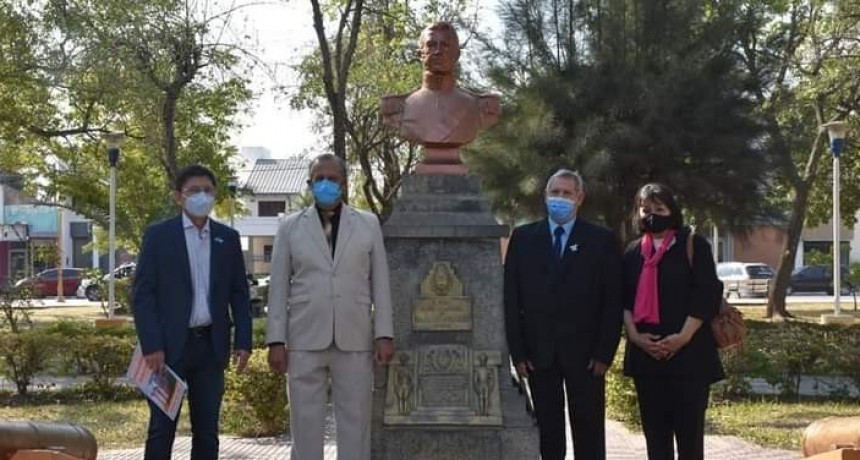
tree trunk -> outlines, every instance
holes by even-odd
[[[787,230],[785,245],[774,282],[768,295],[768,301],[766,311],[766,317],[771,318],[775,316],[786,318],[793,317],[786,309],[786,295],[794,265],[797,249],[803,229],[805,214],[809,193],[809,185],[804,181],[796,187],[794,200]]]
[[[773,285],[770,289],[766,311],[766,318],[772,318],[776,316],[783,318],[791,318],[792,316],[786,309],[786,293],[794,266],[797,249],[803,229],[810,190],[817,173],[821,157],[821,146],[823,139],[823,131],[819,130],[813,142],[803,176],[797,183],[795,187],[795,196],[787,230],[786,243]],[[817,111],[819,121],[823,121],[819,107]]]
[[[178,103],[178,93],[167,92],[165,95],[165,101],[163,107],[162,121],[163,123],[163,134],[164,138],[163,143],[164,152],[163,163],[168,174],[168,179],[171,190],[175,181],[178,170],[176,146],[175,124],[177,103]]]

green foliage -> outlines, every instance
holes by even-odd
[[[239,374],[232,366],[226,373],[226,382],[222,413],[222,425],[225,432],[237,433],[241,436],[268,436],[281,434],[286,431],[289,418],[289,405],[286,392],[286,377],[282,374],[272,372],[268,367],[266,349],[256,349],[252,354],[245,372]]]
[[[755,321],[747,321],[748,332],[744,348],[721,353],[728,380],[716,388],[715,395],[719,398],[733,398],[749,395],[749,386],[743,378],[752,377],[762,378],[779,389],[784,398],[798,399],[800,381],[802,376],[847,376],[855,381],[855,386],[860,387],[860,328],[827,326],[800,322],[766,323]],[[826,390],[835,398],[845,394],[845,388],[830,388]]]
[[[815,265],[828,267],[832,267],[833,261],[832,253],[819,251],[817,250],[812,250],[804,255],[804,260],[806,265]]]
[[[131,314],[133,307],[133,277],[126,277],[126,278],[115,280],[115,298],[116,304],[114,313]]]
[[[45,369],[48,359],[59,350],[59,337],[53,334],[48,334],[37,329],[29,329],[14,333],[8,333],[0,334],[0,375],[13,382],[19,395],[23,396],[27,394],[32,380],[35,375]]]
[[[13,333],[17,333],[24,327],[28,327],[32,325],[29,313],[33,306],[33,295],[32,288],[26,284],[19,286],[9,286],[4,288],[0,288],[0,334],[5,333],[6,327]]]
[[[621,359],[624,355],[624,348],[627,342],[623,340],[617,353],[617,359],[614,365],[610,367],[606,377],[606,410],[608,418],[624,423],[627,427],[641,427],[641,422],[638,404],[638,400],[633,380],[634,379],[624,376],[622,370],[623,364]]]
[[[64,348],[58,354],[61,359],[63,370],[71,375],[91,377],[93,386],[97,389],[106,392],[117,383],[116,379],[124,375],[130,361],[137,338],[133,327],[96,328],[92,324],[75,321],[59,321],[44,329],[56,335]]]
[[[489,75],[506,102],[501,123],[469,149],[468,160],[481,175],[497,211],[509,224],[543,215],[542,191],[546,178],[557,168],[577,169],[584,174],[589,196],[581,212],[610,226],[623,236],[635,190],[649,181],[663,181],[674,188],[686,209],[729,225],[739,225],[750,217],[763,213],[761,197],[767,175],[767,157],[754,140],[762,135],[732,48],[734,25],[739,12],[723,5],[705,15],[701,3],[595,2],[503,1],[501,12],[506,31],[502,45],[488,49],[491,66]]]
[[[20,172],[24,177],[26,191],[35,196],[68,198],[76,211],[107,227],[108,200],[106,148],[99,138],[107,131],[118,129],[128,134],[118,166],[117,231],[119,247],[136,250],[146,224],[175,212],[171,183],[178,167],[194,162],[206,164],[221,178],[231,176],[227,160],[236,153],[229,136],[238,126],[237,115],[251,98],[246,61],[240,59],[245,49],[218,41],[234,13],[187,7],[187,2],[174,0],[131,2],[48,1],[25,5],[11,0],[0,0],[0,82],[0,170]],[[219,196],[226,196],[226,179],[219,186]]]

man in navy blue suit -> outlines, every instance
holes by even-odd
[[[585,199],[585,187],[582,177],[577,172],[561,169],[549,178],[545,190],[547,218],[517,227],[510,238],[505,261],[504,297],[507,343],[518,374],[529,378],[539,431],[541,460],[564,460],[566,452],[564,405],[566,392],[573,440],[574,458],[578,460],[604,460],[606,456],[605,435],[605,374],[613,360],[620,337],[622,320],[620,250],[615,237],[609,230],[578,217],[577,211]]]
[[[234,335],[233,360],[240,372],[245,369],[252,345],[252,329],[248,287],[239,236],[236,231],[208,218],[214,204],[216,179],[212,171],[200,165],[191,165],[180,171],[176,176],[174,199],[183,208],[179,216],[151,225],[145,232],[134,279],[133,312],[138,339],[147,365],[156,372],[163,372],[167,364],[188,383],[188,398],[193,436],[191,460],[217,459],[219,446],[218,433],[220,405],[224,386],[224,370],[228,364],[231,348],[231,328]],[[177,424],[150,402],[150,418],[145,455],[145,460],[165,460],[170,458]]]

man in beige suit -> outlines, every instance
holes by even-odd
[[[380,226],[375,215],[351,208],[342,203],[342,192],[346,182],[346,166],[336,155],[324,154],[311,161],[309,185],[314,197],[314,205],[286,217],[280,225],[273,248],[267,329],[268,357],[271,368],[277,372],[287,372],[291,405],[292,460],[322,460],[325,405],[327,398],[327,383],[330,378],[336,424],[338,460],[369,460],[373,361],[378,365],[388,364],[393,354],[393,330],[387,259]]]

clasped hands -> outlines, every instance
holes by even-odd
[[[662,337],[654,334],[646,333],[638,333],[630,339],[633,343],[642,349],[656,360],[668,360],[674,357],[676,353],[688,343],[691,338],[679,333],[672,334]]]

